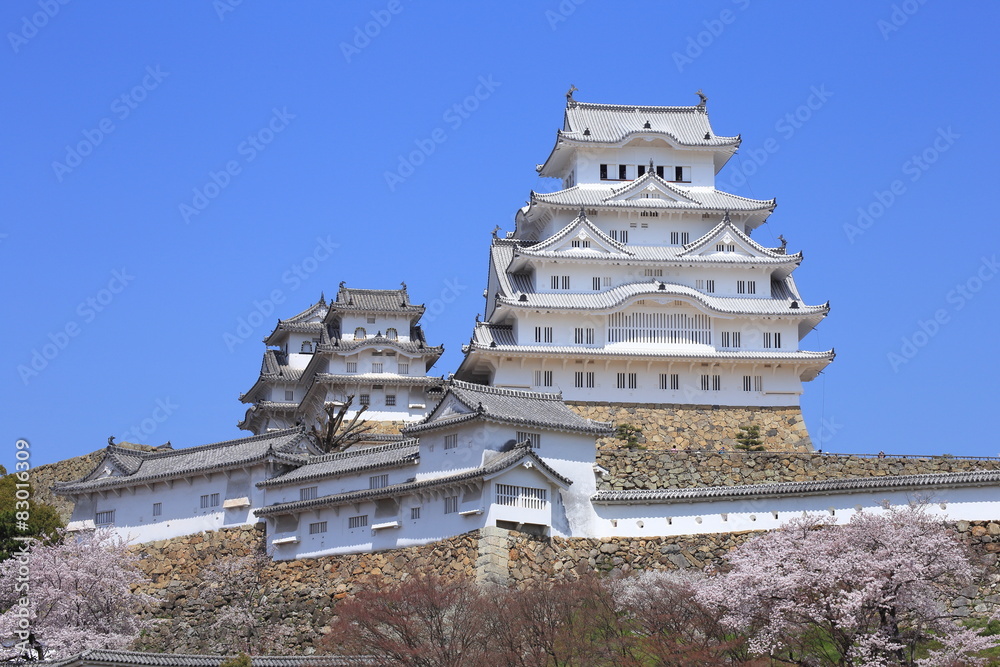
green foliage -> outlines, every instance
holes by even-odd
[[[763,441],[760,435],[760,427],[756,425],[740,426],[740,432],[735,436],[738,443],[735,448],[747,451],[760,451],[764,450]]]
[[[642,434],[642,429],[638,427],[628,424],[622,424],[617,427],[616,433],[616,437],[630,447],[646,448],[640,444],[639,439]]]
[[[241,653],[238,655],[228,659],[220,663],[219,667],[251,667],[251,658],[245,653]]]
[[[6,469],[0,465],[0,504],[0,561],[7,559],[20,548],[22,543],[13,538],[18,537],[42,537],[51,535],[64,526],[63,522],[56,509],[49,505],[31,500],[31,489],[18,488],[18,484],[25,484],[18,477],[18,473],[6,474]],[[21,530],[18,526],[18,514],[28,511],[27,530]],[[27,489],[29,497],[27,511],[23,505],[18,505],[18,490],[23,498]]]

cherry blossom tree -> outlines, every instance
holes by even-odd
[[[751,649],[787,664],[818,665],[920,665],[926,667],[981,663],[975,654],[997,645],[997,641],[964,627],[948,614],[945,602],[958,596],[961,589],[975,582],[977,573],[963,544],[922,506],[886,509],[879,513],[855,513],[847,524],[836,525],[833,517],[806,516],[743,544],[729,557],[730,572],[713,578],[698,592],[701,602],[725,611],[721,621],[737,631],[749,634]]]
[[[44,646],[45,657],[60,658],[91,649],[120,649],[128,647],[141,631],[154,623],[141,613],[151,607],[153,598],[134,589],[147,579],[137,565],[138,559],[125,542],[107,529],[80,535],[60,531],[57,541],[49,543],[33,539],[25,543],[25,548],[0,564],[0,633],[0,637],[17,639],[17,644],[3,655],[8,659]]]

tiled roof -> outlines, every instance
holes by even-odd
[[[625,245],[614,240],[597,227],[586,217],[585,213],[581,211],[572,221],[552,236],[530,248],[537,252],[546,251],[559,244],[576,229],[587,230],[591,236],[603,245],[625,255],[631,254]]]
[[[411,304],[405,286],[401,289],[393,290],[382,290],[347,288],[342,284],[337,294],[336,300],[330,304],[331,310],[348,310],[374,312],[403,312],[424,313],[424,306]]]
[[[752,250],[766,257],[783,261],[790,256],[772,249],[766,248],[755,241],[732,223],[727,214],[726,218],[700,238],[688,244],[683,247],[683,255],[687,257],[711,244],[725,232],[735,237]]]
[[[772,281],[772,298],[762,297],[721,297],[705,293],[684,285],[650,280],[652,281],[631,283],[600,292],[572,293],[529,293],[516,297],[500,294],[499,302],[522,308],[541,308],[555,310],[607,311],[618,307],[630,299],[638,297],[666,297],[682,296],[695,299],[709,309],[721,314],[732,315],[758,315],[808,317],[815,315],[824,316],[829,310],[829,304],[811,306],[801,304],[787,293],[789,288],[781,281]],[[798,307],[792,309],[793,301]]]
[[[417,376],[401,375],[390,373],[331,374],[326,373],[317,373],[314,381],[318,384],[387,384],[414,386],[426,386],[439,384],[443,382],[441,378],[432,376]]]
[[[230,659],[225,656],[169,653],[151,653],[116,650],[92,649],[58,661],[44,663],[53,667],[133,667],[218,667],[223,662]],[[373,659],[366,657],[319,656],[252,656],[251,663],[253,667],[340,667],[348,665],[363,665],[374,664]]]
[[[503,454],[481,467],[450,475],[393,485],[377,489],[368,489],[324,496],[316,499],[276,504],[259,509],[254,512],[257,517],[275,514],[292,513],[319,508],[357,502],[402,496],[413,492],[465,482],[495,475],[518,464],[525,458],[531,458],[534,464],[565,486],[570,486],[573,482],[554,470],[534,453],[529,442],[517,444],[510,452]]]
[[[282,475],[257,483],[257,487],[279,486],[304,482],[322,478],[328,478],[361,471],[385,467],[393,467],[415,462],[419,460],[419,444],[416,438],[390,444],[371,447],[364,447],[345,452],[310,457],[305,465]]]
[[[202,446],[181,449],[140,453],[141,462],[132,474],[94,479],[85,479],[54,485],[54,492],[65,495],[128,486],[200,473],[237,467],[272,458],[293,465],[301,465],[306,462],[306,456],[298,453],[297,446],[306,435],[303,428],[293,428],[240,439],[230,440]],[[108,448],[109,456],[120,457],[119,448],[112,445]],[[95,472],[105,466],[103,462],[96,467]]]
[[[636,106],[587,103],[572,101],[566,107],[564,127],[560,136],[584,143],[617,143],[633,134],[658,134],[670,136],[678,143],[685,146],[716,147],[732,146],[739,144],[739,137],[717,137],[712,130],[706,109],[702,106]],[[648,121],[650,128],[644,127]]]
[[[421,341],[402,341],[389,339],[384,336],[373,336],[362,340],[348,340],[338,339],[322,345],[318,348],[320,352],[342,352],[353,351],[367,347],[375,347],[393,349],[411,354],[417,354],[426,356],[443,354],[444,346],[430,346]]]
[[[501,388],[453,380],[447,391],[471,411],[462,415],[435,419],[435,410],[421,423],[401,429],[405,435],[452,425],[472,419],[481,419],[519,425],[596,434],[607,434],[614,430],[609,422],[599,422],[583,418],[566,406],[560,394],[534,392]]]
[[[776,200],[754,200],[718,190],[711,187],[685,187],[663,181],[657,178],[666,186],[688,201],[681,201],[659,198],[621,199],[612,199],[616,194],[614,185],[595,183],[580,184],[567,189],[550,193],[531,193],[531,202],[560,206],[570,208],[586,207],[664,209],[679,209],[723,211],[756,211],[773,210],[776,206]]]
[[[288,319],[279,320],[275,328],[263,341],[267,344],[276,344],[279,332],[298,332],[313,333],[324,329],[323,321],[329,309],[325,299],[322,295],[320,301]]]
[[[1000,471],[979,471],[975,472],[963,472],[825,480],[821,481],[785,482],[766,484],[655,490],[625,491],[600,491],[592,497],[592,502],[606,504],[631,503],[674,503],[705,500],[727,500],[754,497],[773,497],[837,493],[857,493],[873,491],[912,490],[957,486],[974,486],[1000,483]]]

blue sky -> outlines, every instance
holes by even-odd
[[[996,455],[997,361],[983,347],[998,325],[997,230],[989,193],[996,187],[997,4],[944,2],[772,3],[748,0],[689,3],[580,2],[496,3],[186,1],[148,3],[12,0],[0,5],[3,141],[0,256],[7,296],[0,373],[5,413],[0,432],[0,463],[11,466],[16,438],[29,439],[36,465],[102,448],[108,436],[183,447],[241,436],[239,394],[252,386],[273,321],[297,313],[344,281],[354,287],[393,288],[405,280],[413,299],[428,305],[425,332],[448,350],[431,373],[453,372],[483,301],[490,233],[497,224],[507,231],[530,190],[556,189],[533,170],[552,148],[570,83],[581,101],[649,105],[694,104],[704,88],[716,132],[744,136],[741,151],[718,176],[724,190],[758,198],[778,197],[778,209],[754,237],[770,244],[782,233],[806,258],[796,277],[807,303],[832,302],[832,314],[804,343],[806,349],[836,348],[839,357],[821,378],[807,385],[802,407],[813,436],[826,451]]]

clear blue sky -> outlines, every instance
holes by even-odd
[[[570,83],[581,101],[653,105],[694,104],[704,88],[716,132],[743,135],[743,148],[719,176],[730,191],[758,198],[777,197],[779,207],[755,238],[770,244],[782,233],[806,259],[795,275],[808,303],[832,302],[832,315],[803,342],[807,349],[837,348],[838,358],[821,378],[807,385],[803,403],[809,429],[827,451],[997,455],[997,357],[985,350],[1000,320],[995,191],[999,6],[940,2],[772,3],[750,0],[679,3],[586,2],[492,3],[452,2],[194,2],[129,3],[11,0],[0,5],[3,141],[0,258],[6,288],[4,342],[0,349],[3,402],[0,462],[10,467],[17,437],[30,440],[36,465],[102,448],[109,435],[184,447],[239,436],[240,395],[258,375],[263,339],[278,318],[297,313],[344,281],[355,287],[392,288],[406,280],[412,297],[432,308],[424,326],[430,340],[448,349],[431,373],[453,372],[483,301],[490,233],[496,224],[508,231],[529,190],[556,189],[533,171],[552,147]],[[412,174],[399,160],[418,150]]]

